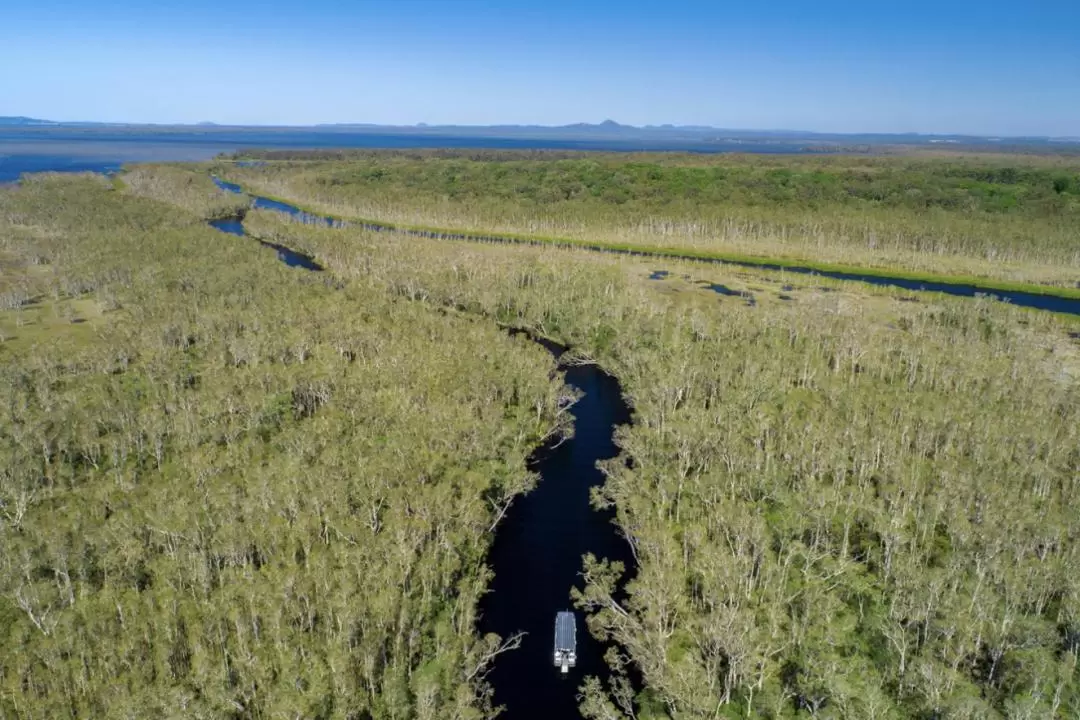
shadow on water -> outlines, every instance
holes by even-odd
[[[577,694],[584,677],[591,675],[606,680],[610,673],[603,658],[606,648],[588,633],[582,613],[577,613],[577,664],[565,678],[553,663],[554,617],[559,610],[571,609],[570,588],[582,588],[582,558],[587,553],[623,563],[631,576],[635,570],[629,546],[616,530],[613,512],[598,512],[590,505],[590,491],[605,480],[596,462],[618,455],[613,433],[616,426],[630,422],[631,416],[617,379],[591,364],[564,367],[566,383],[582,394],[571,410],[574,420],[574,436],[560,445],[538,449],[530,459],[530,468],[541,475],[537,488],[515,502],[499,527],[488,559],[495,576],[481,606],[480,633],[496,633],[504,639],[524,630],[526,634],[519,649],[499,656],[488,678],[495,692],[495,704],[506,707],[503,716],[509,720],[543,720],[579,717]],[[565,351],[560,346],[544,343],[557,359]]]

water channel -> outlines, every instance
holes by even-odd
[[[590,503],[590,490],[604,481],[596,461],[613,457],[619,452],[612,435],[616,426],[630,422],[630,414],[617,379],[590,364],[565,367],[565,382],[580,393],[580,400],[570,409],[574,419],[574,437],[556,447],[543,447],[532,456],[529,466],[541,476],[537,488],[513,504],[497,532],[488,560],[495,573],[489,594],[482,600],[480,631],[505,638],[521,631],[527,632],[520,649],[499,656],[488,678],[494,688],[496,704],[506,706],[505,717],[512,720],[545,720],[578,717],[577,688],[585,676],[609,677],[603,655],[606,649],[588,633],[582,614],[578,613],[577,664],[565,678],[553,664],[552,654],[555,613],[570,608],[570,587],[581,587],[580,574],[585,553],[620,562],[633,573],[633,559],[626,541],[617,533],[612,512],[595,512]],[[548,346],[557,359],[564,349]]]
[[[284,246],[259,240],[260,244],[277,252],[279,260],[290,266],[315,271],[323,271],[322,267],[309,256],[299,253]],[[223,232],[242,237],[247,236],[240,218],[226,218],[209,221],[211,226]]]

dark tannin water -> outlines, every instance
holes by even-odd
[[[780,270],[801,274],[816,275],[832,279],[857,281],[879,286],[900,288],[920,292],[938,292],[954,296],[967,297],[988,296],[1017,306],[1075,315],[1080,314],[1080,299],[1059,297],[1034,293],[987,288],[971,285],[965,285],[879,276],[871,274],[822,271],[806,268],[765,265],[751,266],[769,270]]]
[[[744,298],[748,305],[752,306],[756,305],[756,301],[751,293],[743,291],[739,291],[733,290],[724,285],[715,283],[711,283],[707,281],[700,281],[699,284],[704,288],[712,291],[723,296]],[[652,276],[649,279],[661,279]]]
[[[214,220],[209,221],[210,226],[223,232],[240,237],[245,237],[246,235],[243,225],[242,218],[226,218],[222,219]]]
[[[323,271],[322,266],[315,262],[311,257],[292,250],[284,246],[259,240],[260,244],[277,252],[279,260],[291,267],[296,267],[314,271]],[[211,226],[223,232],[242,237],[246,235],[241,218],[227,218],[209,221]]]
[[[623,562],[633,575],[633,560],[627,544],[618,533],[611,513],[594,511],[590,503],[590,490],[604,481],[596,461],[616,456],[618,449],[613,440],[614,426],[630,422],[630,413],[616,379],[592,365],[571,367],[566,373],[566,382],[584,394],[572,410],[575,436],[556,448],[538,450],[531,467],[542,476],[536,489],[517,501],[500,524],[489,558],[495,578],[481,605],[480,631],[508,637],[521,630],[527,633],[519,649],[499,656],[488,678],[494,688],[496,704],[505,706],[507,720],[539,720],[578,718],[578,687],[588,674],[606,679],[609,674],[603,656],[606,649],[589,634],[582,613],[577,613],[577,664],[565,677],[553,663],[555,613],[571,607],[570,588],[584,586],[581,579],[582,559],[586,553]]]

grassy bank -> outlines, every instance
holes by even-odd
[[[423,151],[351,151],[338,153],[269,152],[259,156],[275,160],[257,167],[219,166],[219,170],[257,193],[280,196],[318,212],[413,227],[518,235],[697,253],[734,259],[777,260],[799,265],[884,270],[910,275],[954,276],[1009,284],[1046,285],[1075,289],[1079,262],[1077,221],[1080,215],[1080,166],[1072,159],[1018,157],[910,158],[763,157]]]
[[[166,202],[180,207],[199,219],[210,220],[242,216],[251,202],[249,197],[220,190],[207,175],[167,165],[139,165],[126,168],[116,179],[119,189],[126,189],[130,194]]]

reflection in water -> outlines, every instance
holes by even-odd
[[[223,232],[241,237],[245,236],[245,232],[243,226],[241,218],[227,218],[223,219],[212,220],[208,223],[213,227]]]
[[[324,225],[328,227],[340,227],[345,224],[331,218],[308,213],[290,204],[259,196],[252,196],[252,207],[256,209],[264,209],[284,213],[305,222],[315,224]],[[239,194],[243,192],[241,186],[223,180],[212,175],[213,182],[221,189],[231,193]]]
[[[212,176],[213,182],[221,189],[231,193],[240,194],[243,192],[241,186],[237,184],[228,182],[221,179],[216,176]]]
[[[322,271],[323,267],[314,261],[311,257],[291,250],[283,246],[271,243],[260,241],[260,244],[272,248],[277,251],[278,259],[290,267],[301,268],[312,271]]]

